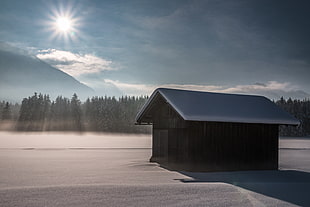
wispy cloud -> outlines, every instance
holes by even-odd
[[[257,83],[249,85],[238,85],[234,87],[223,89],[222,91],[226,92],[235,93],[241,93],[246,92],[246,93],[250,92],[254,92],[272,91],[276,91],[280,90],[288,92],[289,91],[293,91],[298,90],[298,87],[288,82],[281,83],[276,81],[270,81],[266,83]]]
[[[249,94],[258,95],[262,95],[272,99],[278,99],[281,97],[289,98],[289,97],[302,99],[303,98],[309,98],[310,94],[307,93],[299,89],[299,87],[294,85],[288,82],[283,83],[275,81],[270,81],[266,83],[258,83],[246,85],[239,85],[231,87],[228,87],[216,85],[207,85],[185,84],[165,84],[161,85],[141,84],[137,84],[125,83],[117,81],[105,79],[104,81],[111,84],[116,86],[123,94],[132,95],[148,95],[152,93],[156,88],[161,87],[180,89],[192,90],[201,91],[215,92],[226,93]]]
[[[209,85],[205,85],[185,84],[164,84],[160,85],[144,84],[138,84],[126,83],[118,81],[107,79],[105,79],[104,82],[114,85],[124,93],[122,94],[131,95],[148,95],[152,93],[155,89],[161,87],[166,88],[185,89],[189,90],[206,91],[219,91],[224,88],[221,86]]]
[[[126,83],[118,81],[107,79],[105,79],[104,82],[115,86],[125,95],[145,95],[150,94],[153,90],[157,88],[157,86],[156,85],[140,84],[136,84]]]
[[[48,49],[46,50],[39,50],[37,56],[40,59],[65,72],[75,77],[85,74],[97,73],[101,71],[112,70],[116,69],[111,66],[113,61],[106,60],[91,54],[83,54],[75,53],[67,51],[52,49]]]
[[[310,94],[307,93],[300,89],[299,87],[288,82],[283,82],[283,83],[275,81],[270,81],[266,83],[257,83],[249,85],[238,85],[234,87],[226,88],[223,89],[218,92],[231,93],[248,94],[261,95],[266,96],[272,99],[279,99],[280,97],[289,98],[289,97],[294,98],[302,99],[310,97]]]

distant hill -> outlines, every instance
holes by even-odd
[[[21,101],[22,98],[30,96],[35,92],[47,94],[51,95],[53,97],[60,95],[70,97],[76,92],[80,98],[85,98],[88,96],[92,96],[94,92],[91,88],[81,83],[69,75],[63,72],[32,55],[20,49],[11,46],[0,41],[0,100],[17,101]]]

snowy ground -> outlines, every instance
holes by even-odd
[[[0,206],[143,206],[296,206],[310,206],[310,139],[299,139],[293,138],[280,140],[280,171],[258,171],[207,173],[195,173],[170,171],[148,162],[151,152],[151,135],[132,135],[52,133],[31,133],[25,134],[0,132]]]

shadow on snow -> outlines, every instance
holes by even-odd
[[[302,206],[310,206],[310,190],[310,173],[301,171],[291,170],[276,170],[274,171],[246,171],[224,172],[212,172],[204,173],[190,172],[178,171],[182,174],[192,178],[193,179],[180,179],[180,181],[184,183],[203,182],[222,182],[234,185],[254,192],[278,199],[291,203]]]

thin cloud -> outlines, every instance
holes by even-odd
[[[104,79],[104,82],[111,84],[117,87],[123,94],[128,95],[147,95],[157,88],[157,86],[155,85],[141,84],[137,84],[125,83],[113,80],[108,79]]]
[[[115,86],[122,91],[123,94],[128,95],[148,95],[152,93],[155,89],[160,87],[165,88],[171,88],[188,90],[207,91],[214,91],[222,89],[222,87],[220,86],[206,85],[202,85],[182,84],[164,84],[160,85],[144,84],[138,84],[126,83],[118,81],[108,79],[104,79],[104,82],[107,83],[111,84]]]
[[[234,87],[228,88],[223,90],[223,92],[236,93],[247,93],[251,92],[256,93],[254,92],[273,91],[286,91],[284,92],[294,91],[298,90],[298,87],[291,84],[292,83],[286,82],[282,83],[275,81],[270,81],[266,83],[257,83],[249,85],[238,85]]]
[[[274,99],[278,99],[282,97],[287,98],[295,98],[300,99],[309,98],[310,94],[307,93],[300,89],[299,87],[288,82],[283,82],[283,83],[275,81],[270,81],[266,83],[257,83],[250,85],[239,85],[221,90],[220,92],[229,93],[247,94],[260,95],[266,96],[269,98]]]
[[[113,61],[106,60],[91,54],[86,54],[72,53],[72,52],[53,49],[48,49],[46,50],[39,50],[37,56],[38,58],[67,73],[75,77],[77,77],[83,74],[87,74],[98,73],[102,71],[111,70],[116,70],[111,66]]]
[[[132,95],[150,95],[155,89],[160,87],[180,89],[202,91],[214,92],[227,93],[248,94],[257,95],[262,95],[272,99],[278,99],[281,97],[289,98],[289,97],[302,99],[305,98],[309,98],[310,94],[307,93],[299,89],[299,87],[287,82],[282,83],[275,81],[270,81],[266,83],[258,83],[246,85],[239,85],[231,87],[220,86],[214,85],[207,85],[185,84],[165,84],[161,85],[141,84],[137,84],[125,83],[117,81],[105,79],[104,81],[111,84],[116,86],[123,94]]]

